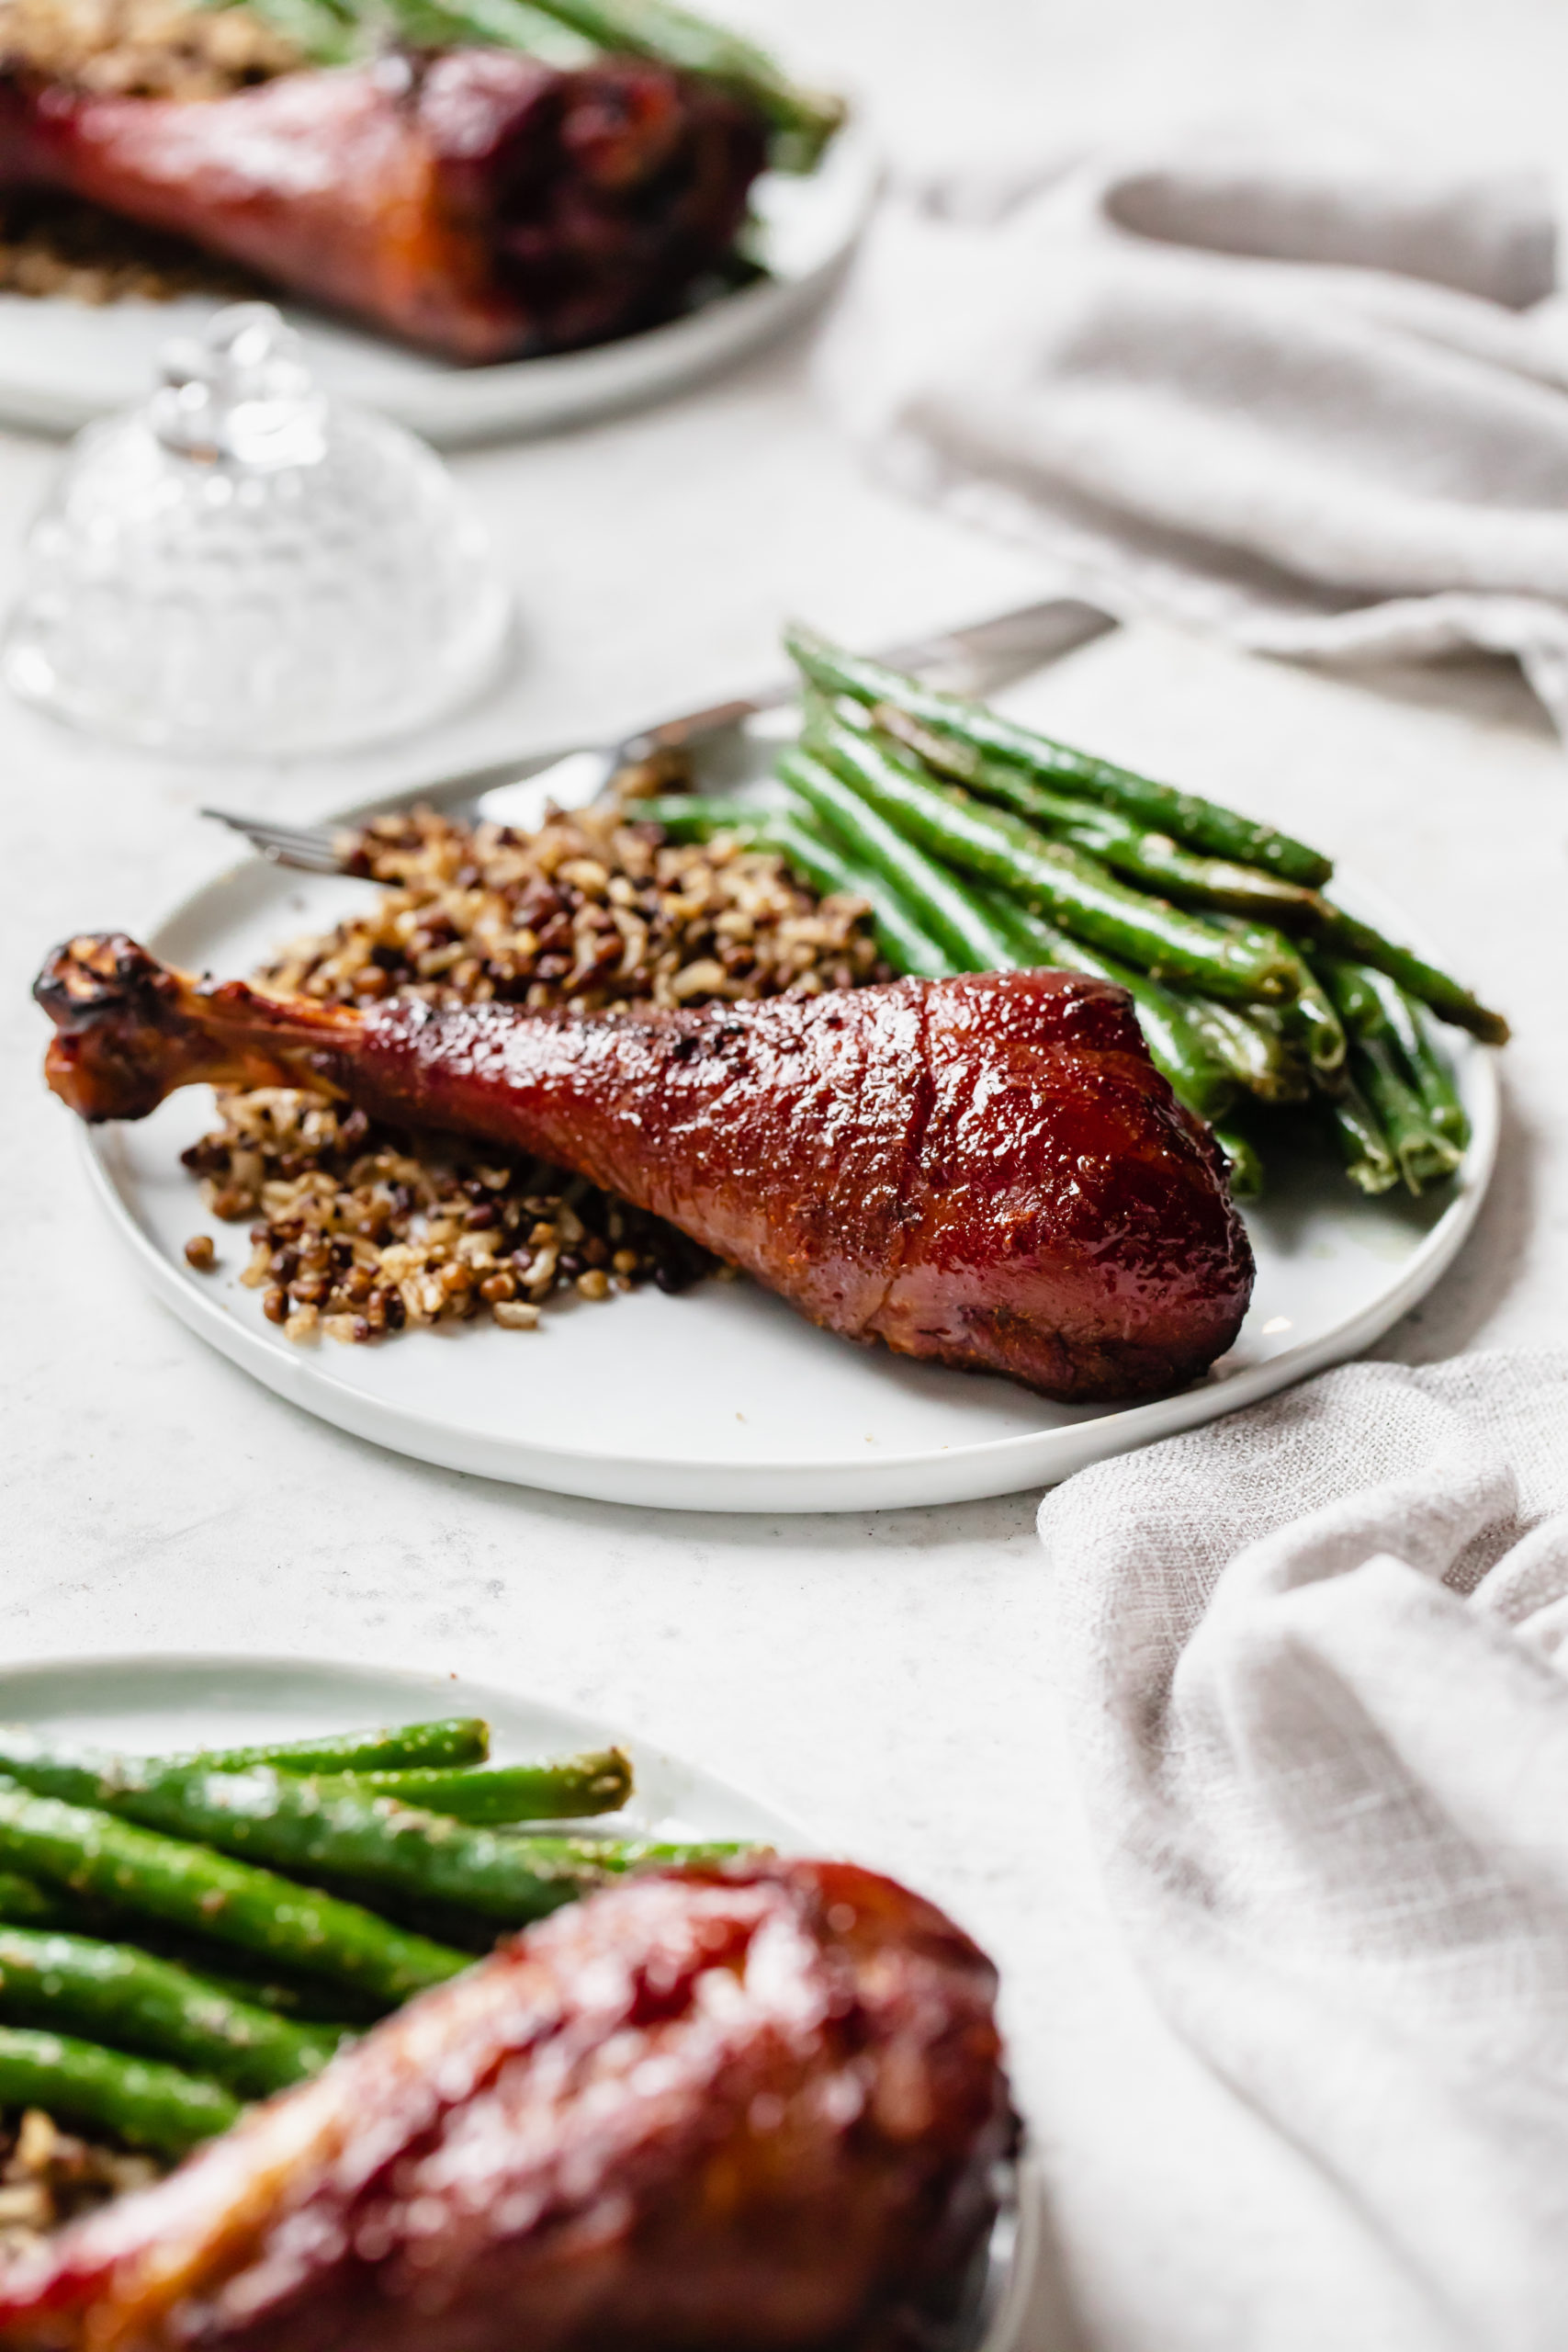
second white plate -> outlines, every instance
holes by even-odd
[[[1371,1345],[1438,1282],[1471,1229],[1492,1173],[1498,1133],[1498,1081],[1486,1051],[1447,1030],[1474,1136],[1455,1183],[1417,1202],[1361,1199],[1331,1166],[1280,1168],[1269,1198],[1246,1216],[1258,1264],[1254,1302],[1236,1346],[1194,1388],[1147,1403],[1117,1407],[1060,1407],[1012,1385],[858,1348],[816,1329],[752,1284],[710,1283],[675,1298],[650,1288],[599,1305],[563,1302],[527,1335],[474,1323],[365,1347],[296,1347],[263,1317],[260,1295],[237,1281],[249,1254],[243,1230],[210,1219],[178,1157],[212,1122],[205,1090],[175,1094],[146,1123],[91,1131],[85,1148],[99,1197],[158,1295],[201,1337],[281,1396],[352,1433],[446,1467],[608,1501],[705,1510],[818,1512],[953,1502],[1052,1484],[1087,1464],[1241,1408]],[[227,976],[251,972],[288,937],[325,927],[365,899],[366,884],[301,876],[252,858],[188,899],[146,944],[175,963]],[[771,747],[761,729],[715,752],[727,781],[767,769]],[[1397,937],[1412,935],[1396,910],[1341,877],[1346,899]],[[192,1272],[183,1245],[199,1230],[216,1241],[218,1272]],[[508,786],[507,816],[532,823],[543,793]]]

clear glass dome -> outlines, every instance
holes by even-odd
[[[162,382],[147,407],[93,426],[81,435],[28,539],[23,592],[0,648],[0,673],[18,695],[94,733],[169,751],[270,756],[339,749],[413,729],[475,692],[497,665],[510,629],[510,601],[495,572],[487,538],[440,459],[404,428],[326,398],[313,388],[298,337],[270,306],[254,302],[220,311],[203,337],[169,345]]]

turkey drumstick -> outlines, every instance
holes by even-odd
[[[220,98],[187,100],[101,95],[18,71],[0,74],[0,192],[51,188],[87,198],[151,229],[178,233],[294,293],[344,311],[457,361],[485,362],[598,342],[671,315],[694,281],[725,257],[744,218],[748,191],[765,161],[765,128],[744,104],[706,84],[634,59],[612,59],[569,73],[509,51],[465,49],[427,59],[395,55],[364,67],[294,74]]]
[[[833,1331],[968,1369],[998,1372],[1066,1401],[1113,1399],[1163,1389],[1201,1374],[1235,1338],[1250,1295],[1253,1261],[1213,1144],[1154,1069],[1126,993],[1095,978],[1053,970],[973,975],[669,1012],[533,1013],[496,1001],[446,1010],[396,999],[360,1011],[193,978],[166,968],[130,940],[116,935],[73,939],[48,960],[34,991],[58,1027],[46,1067],[54,1091],[87,1120],[145,1116],[173,1088],[197,1081],[326,1087],[384,1120],[450,1132],[565,1166],[671,1223]]]
[[[644,1876],[568,1908],[384,2022],[315,2080],[266,2103],[169,2177],[0,2266],[0,2343],[65,2352],[884,2352],[933,2343],[932,2312],[992,2218],[992,2168],[1012,2139],[988,1962],[943,1915],[893,1883],[845,1863],[757,1861],[711,1875]]]

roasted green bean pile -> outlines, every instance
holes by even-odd
[[[0,2107],[41,2107],[55,2120],[172,2158],[234,2121],[243,2101],[268,2095],[319,2072],[343,2041],[417,1992],[454,1976],[507,1929],[519,1928],[637,1866],[716,1860],[739,1849],[572,1834],[593,1816],[619,1811],[633,1792],[632,1768],[618,1748],[535,1764],[489,1765],[489,1726],[466,1717],[288,1744],[141,1759],[73,1753],[22,1728],[0,1728]]]
[[[722,25],[666,0],[243,0],[313,64],[334,65],[371,52],[389,34],[416,48],[488,46],[517,50],[568,71],[606,53],[637,57],[717,84],[752,107],[769,127],[771,160],[777,168],[801,172],[813,168],[843,120],[846,108],[837,97],[796,85],[764,50]],[[199,0],[201,6],[222,7],[234,0]]]
[[[1213,1127],[1226,1152],[1238,1198],[1258,1193],[1270,1131],[1283,1144],[1303,1116],[1333,1141],[1351,1182],[1370,1195],[1404,1184],[1414,1194],[1454,1173],[1469,1140],[1469,1123],[1434,1020],[1500,1046],[1508,1024],[1455,979],[1356,918],[1326,894],[1333,864],[1316,850],[1227,808],[1072,749],[976,704],[935,690],[797,628],[785,639],[805,687],[805,729],[776,765],[787,798],[775,806],[671,793],[630,804],[677,840],[731,833],[777,854],[820,894],[854,893],[869,903],[882,956],[895,972],[936,977],[974,970],[1053,965],[1112,979],[1131,993],[1153,1058],[1183,1104]]]

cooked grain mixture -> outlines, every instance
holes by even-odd
[[[303,62],[299,51],[244,6],[192,8],[169,0],[0,0],[0,69],[19,67],[96,92],[187,99],[220,96],[293,69]],[[140,227],[81,200],[46,193],[20,193],[0,199],[0,289],[35,297],[63,296],[97,306],[131,297],[164,301],[193,291],[243,298],[258,290],[258,282],[231,265],[210,259],[185,241]]]
[[[264,292],[260,280],[201,253],[182,240],[146,230],[77,199],[51,193],[28,192],[0,199],[0,289],[32,297],[63,296],[97,307],[130,298],[164,302],[191,292],[246,300]]]
[[[0,0],[0,62],[96,92],[186,99],[219,96],[293,69],[303,62],[301,52],[262,18],[243,6],[190,7],[173,0]]]
[[[885,976],[859,899],[817,899],[793,881],[779,859],[727,842],[676,847],[634,819],[635,804],[552,817],[533,835],[490,824],[472,831],[429,811],[379,820],[344,844],[355,869],[385,887],[363,915],[295,945],[260,976],[268,987],[357,1004],[400,994],[444,1005],[491,1000],[574,1011],[755,1000],[794,989],[814,993]],[[546,1303],[564,1294],[596,1301],[649,1280],[672,1292],[723,1268],[671,1227],[547,1166],[496,1163],[381,1126],[321,1094],[274,1088],[220,1093],[221,1125],[184,1155],[219,1218],[251,1222],[252,1255],[240,1279],[265,1293],[264,1310],[292,1340],[361,1342],[406,1329],[487,1315],[506,1329],[533,1329]],[[190,1261],[200,1268],[219,1262],[197,1246]]]
[[[143,2187],[158,2177],[162,2168],[154,2159],[97,2146],[65,2133],[40,2109],[29,2109],[0,2124],[0,2256],[21,2252],[66,2222],[95,2209],[121,2192]]]

